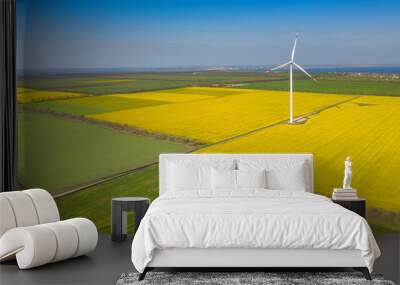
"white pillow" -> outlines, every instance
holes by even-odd
[[[236,160],[216,159],[199,159],[195,160],[187,159],[177,159],[172,161],[168,161],[166,165],[166,185],[167,191],[201,190],[211,190],[211,168],[220,169],[235,169],[236,164]]]
[[[263,170],[236,170],[237,182],[237,188],[267,188],[267,172],[264,168]]]
[[[168,171],[169,171],[168,182],[168,189],[172,191],[198,190],[203,189],[210,189],[210,174],[211,168],[204,166],[185,165],[170,163]]]
[[[242,159],[238,161],[238,166],[239,170],[266,170],[267,178],[267,189],[279,190],[306,191],[309,187],[308,177],[309,173],[307,161],[303,160],[291,160],[251,159]]]
[[[220,189],[229,190],[235,190],[236,188],[236,170],[224,169],[218,169],[212,168],[211,173],[211,186],[212,190],[222,190]]]
[[[266,188],[267,184],[266,170],[252,170],[248,171],[244,170],[240,170],[218,169],[212,168],[211,173],[211,188],[214,190],[236,190],[242,188]]]

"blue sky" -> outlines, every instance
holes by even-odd
[[[274,1],[228,0],[201,1],[189,0],[142,0],[17,0],[18,46],[18,68],[39,69],[67,68],[172,67],[237,65],[271,65],[287,61],[295,33],[300,32],[300,38],[297,55],[299,63],[307,65],[342,64],[352,65],[371,64],[400,64],[400,1],[367,1],[338,0],[332,1]]]

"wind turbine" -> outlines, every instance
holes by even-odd
[[[290,118],[289,123],[292,124],[294,123],[293,118],[293,66],[294,66],[304,73],[311,79],[315,81],[318,81],[313,77],[304,69],[294,61],[295,56],[295,52],[299,34],[297,32],[296,34],[293,49],[292,49],[290,61],[287,62],[283,64],[270,69],[270,71],[272,71],[283,68],[289,65],[290,81]]]

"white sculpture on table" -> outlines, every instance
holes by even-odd
[[[343,189],[353,189],[351,188],[352,170],[352,162],[350,158],[351,157],[347,157],[345,163],[344,177],[343,184]]]

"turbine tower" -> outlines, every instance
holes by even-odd
[[[293,67],[297,68],[304,73],[310,78],[315,81],[318,81],[313,77],[303,68],[294,61],[295,56],[295,52],[298,39],[298,33],[296,33],[296,35],[293,48],[291,54],[290,61],[287,62],[283,64],[270,69],[270,71],[272,71],[283,68],[287,66],[289,66],[290,80],[290,116],[289,123],[292,124],[294,123],[293,118]]]

